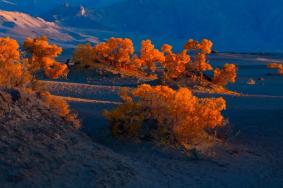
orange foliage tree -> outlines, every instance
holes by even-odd
[[[161,63],[165,61],[165,57],[163,53],[157,49],[154,48],[156,47],[152,44],[151,40],[143,40],[141,44],[140,55],[140,56],[139,60],[142,66],[147,70],[153,72],[156,70],[156,63]]]
[[[74,126],[78,128],[80,124],[75,115],[70,112],[68,104],[60,97],[56,97],[51,95],[50,93],[36,90],[35,89],[34,85],[37,81],[35,75],[38,71],[43,70],[45,74],[50,78],[57,78],[63,75],[67,74],[66,67],[56,62],[54,59],[57,55],[61,53],[62,49],[55,45],[49,45],[46,37],[41,37],[36,39],[32,39],[28,38],[24,44],[24,48],[27,49],[30,54],[30,56],[28,60],[20,57],[19,45],[18,45],[17,41],[9,38],[0,38],[0,87],[5,87],[12,88],[16,87],[23,88],[30,94],[35,90],[39,94],[41,98],[44,105],[45,105],[56,114],[57,114],[66,120],[73,123],[73,127]]]
[[[20,61],[20,56],[19,45],[16,40],[11,39],[7,37],[8,38],[0,38],[0,86],[13,87],[17,87],[25,84],[29,82],[30,78],[30,75],[26,70],[24,66]]]
[[[99,44],[94,47],[93,52],[93,59],[99,63],[109,64],[118,68],[128,68],[131,62],[131,58],[134,52],[134,49],[133,44],[131,40],[127,38],[126,39],[118,38],[111,38],[106,42],[104,42]]]
[[[189,89],[185,88],[181,88],[176,91],[166,86],[157,86],[153,87],[149,85],[144,84],[133,90],[121,94],[124,103],[112,111],[106,111],[105,114],[112,126],[112,132],[114,136],[145,136],[143,134],[150,135],[157,139],[162,143],[182,145],[186,147],[204,141],[204,139],[209,137],[206,131],[207,128],[213,128],[224,125],[224,118],[221,113],[226,107],[226,101],[222,98],[199,98],[193,95]],[[149,126],[150,122],[154,122],[154,124],[147,128],[143,126]],[[149,132],[143,133],[145,129]]]
[[[213,45],[213,44],[210,40],[206,39],[203,39],[200,43],[191,39],[185,44],[184,49],[190,51],[194,51],[196,54],[193,62],[189,64],[188,68],[189,68],[190,71],[193,71],[201,73],[205,71],[211,70],[213,69],[211,65],[207,62],[207,55],[211,53],[211,49]]]
[[[29,68],[32,74],[35,75],[38,71],[42,70],[44,72],[45,76],[49,78],[56,79],[60,77],[66,77],[68,72],[68,70],[67,65],[58,63],[55,59],[57,56],[61,54],[62,50],[63,49],[56,45],[49,44],[47,37],[43,36],[37,38],[31,39],[33,38],[27,38],[24,42],[23,48],[29,53],[28,64],[29,62]]]
[[[93,52],[93,48],[90,43],[86,43],[88,44],[80,44],[75,48],[72,59],[77,65],[82,66],[85,68],[89,68],[92,64],[94,61]]]
[[[127,69],[131,68],[131,60],[134,53],[134,48],[133,44],[131,40],[127,38],[123,39],[124,38],[110,38],[108,41],[100,43],[92,47],[90,43],[85,44],[81,44],[77,46],[73,54],[73,61],[79,65],[84,67],[86,68],[90,67],[95,63],[99,63],[103,65],[108,65],[113,67],[114,68],[122,68]]]
[[[177,78],[184,73],[186,69],[186,65],[190,62],[190,57],[187,53],[187,50],[183,50],[181,53],[177,54],[173,53],[172,50],[172,46],[165,44],[164,46],[163,44],[162,51],[166,54],[165,59],[165,61],[160,65],[162,65],[164,69],[164,73],[165,79],[173,79]]]
[[[277,69],[278,70],[278,74],[281,75],[283,75],[283,64],[277,63],[271,63],[267,65],[268,68],[273,69]]]
[[[236,65],[232,64],[225,64],[222,70],[218,68],[215,69],[213,73],[213,82],[216,84],[224,86],[228,84],[229,83],[234,83],[236,82],[237,74],[237,69]]]

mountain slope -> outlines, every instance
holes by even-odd
[[[39,16],[51,10],[56,7],[63,5],[73,6],[77,6],[81,5],[86,6],[92,8],[96,8],[108,6],[116,2],[122,0],[69,0],[0,0],[0,9],[3,9],[13,11],[17,11],[24,12],[30,14],[34,16]]]
[[[46,0],[2,0],[0,3],[0,8],[7,10],[16,10],[27,12],[32,15],[40,16],[49,21],[54,21],[60,25],[78,29],[84,34],[97,36],[97,31],[107,31],[110,35],[103,33],[99,38],[106,38],[110,36],[131,37],[136,43],[145,38],[153,39],[154,43],[159,47],[163,43],[169,43],[180,48],[188,38],[194,38],[199,40],[203,38],[208,38],[214,41],[214,48],[219,51],[256,52],[283,52],[283,17],[282,10],[283,2],[280,0],[240,0],[236,1],[218,0],[143,0],[68,0],[64,1]],[[87,12],[84,16],[78,16],[81,4]]]
[[[200,39],[206,37],[215,41],[217,49],[226,50],[230,50],[247,51],[252,50],[256,51],[283,50],[283,24],[283,18],[282,9],[283,3],[277,0],[268,1],[246,0],[231,1],[221,0],[162,0],[162,3],[158,0],[126,0],[106,8],[101,11],[102,17],[102,22],[124,32],[137,33],[147,33],[154,36],[162,36],[185,40],[189,37]]]
[[[22,13],[18,12],[4,11],[0,10],[0,36],[10,36],[17,39],[21,40],[27,37],[33,37],[41,35],[45,35],[51,39],[55,41],[61,42],[65,42],[69,41],[73,39],[69,34],[65,33],[61,27],[54,23],[50,22],[48,22],[40,18],[35,18],[29,15]]]
[[[142,36],[154,39],[160,43],[167,42],[180,46],[189,38],[194,38],[198,39],[205,38],[209,38],[215,42],[215,49],[223,51],[282,51],[283,49],[283,16],[281,9],[283,5],[282,1],[278,0],[265,1],[263,0],[240,0],[236,1],[218,0],[211,1],[207,0],[124,0],[105,7],[94,8],[89,4],[85,5],[86,15],[79,20],[75,19],[75,14],[70,11],[76,6],[67,7],[68,11],[64,11],[60,8],[54,9],[44,16],[52,21],[54,14],[58,17],[59,22],[66,25],[87,28],[107,28],[120,34],[120,36],[130,36],[137,40]],[[79,11],[79,5],[75,10]]]

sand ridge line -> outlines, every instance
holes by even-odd
[[[72,87],[81,87],[98,88],[111,89],[111,90],[115,89],[119,90],[122,88],[126,88],[122,86],[114,86],[100,85],[96,85],[81,83],[68,82],[52,81],[47,81],[43,80],[45,81],[40,81],[47,84],[53,84],[64,85]],[[198,94],[203,94],[221,96],[242,97],[247,97],[266,98],[274,98],[283,99],[283,96],[266,95],[262,94],[246,94],[238,93],[240,94],[226,93],[210,93],[194,90],[196,89],[192,89],[192,92]],[[82,101],[101,101],[107,103],[117,103],[121,104],[118,102],[107,101],[99,100],[94,100],[90,99],[78,98],[66,97],[77,101],[79,99]],[[100,102],[95,102],[98,103]]]
[[[106,104],[113,104],[118,105],[122,104],[121,102],[113,101],[97,100],[91,99],[77,98],[71,97],[67,97],[55,95],[55,96],[60,97],[69,102],[76,102],[91,103]]]
[[[41,80],[42,83],[51,84],[63,85],[77,87],[81,86],[84,87],[102,88],[109,89],[119,89],[123,88],[122,86],[118,86],[102,85],[97,85],[89,84],[81,83],[69,82],[53,81]]]

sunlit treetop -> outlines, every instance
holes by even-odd
[[[20,58],[19,45],[16,40],[12,39],[8,37],[6,38],[0,38],[0,66],[4,64],[5,63],[11,63],[18,62]]]
[[[237,69],[236,65],[232,64],[225,64],[222,70],[218,68],[214,69],[213,74],[213,82],[216,84],[224,86],[228,84],[229,83],[234,83],[236,82],[237,74]]]
[[[39,58],[49,57],[54,58],[61,54],[62,52],[62,48],[58,46],[53,44],[49,44],[48,39],[46,36],[40,36],[42,37],[33,38],[27,38],[24,42],[23,46],[25,50],[26,50],[35,58]]]
[[[110,38],[109,40],[96,45],[93,50],[93,57],[94,61],[96,61],[100,63],[109,64],[119,67],[125,67],[131,62],[131,58],[134,52],[134,48],[133,43],[131,39],[125,38],[126,39],[120,38]]]
[[[163,53],[157,49],[155,47],[152,43],[151,40],[143,40],[141,44],[140,54],[140,58],[145,66],[147,67],[147,69],[151,71],[155,71],[156,68],[155,63],[159,62],[163,62],[165,61],[165,57]]]
[[[31,73],[34,74],[39,71],[41,70],[43,71],[45,76],[52,79],[56,79],[60,77],[66,77],[68,73],[68,70],[67,65],[58,63],[55,59],[57,56],[61,54],[62,50],[62,48],[58,46],[53,44],[49,44],[48,39],[46,36],[40,36],[42,37],[32,38],[27,38],[24,42],[24,46],[23,44],[24,49],[28,52],[29,58],[28,57],[29,63],[29,68]]]
[[[277,69],[278,70],[278,74],[281,75],[283,75],[283,64],[277,63],[271,63],[267,65],[267,67],[273,69]]]
[[[162,51],[166,54],[165,57],[165,61],[160,64],[165,68],[164,74],[165,72],[165,79],[169,79],[176,78],[186,71],[186,64],[188,64],[189,63],[191,59],[186,50],[183,50],[181,53],[177,54],[173,53],[172,50],[172,46],[166,44],[162,46]]]
[[[203,39],[199,44],[199,42],[192,39],[189,39],[187,43],[185,44],[184,49],[189,50],[199,50],[202,52],[200,53],[206,54],[210,54],[211,52],[211,51],[213,44],[210,40],[206,39]]]
[[[30,79],[30,75],[26,70],[23,64],[23,62],[21,62],[20,57],[19,45],[16,40],[6,37],[8,38],[0,38],[0,86],[11,87],[19,87],[20,85],[24,85],[29,82]]]

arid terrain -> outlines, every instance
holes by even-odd
[[[142,182],[136,182],[136,187],[189,187],[208,187],[212,186],[223,187],[282,187],[283,165],[282,160],[283,154],[281,149],[283,145],[282,134],[283,123],[282,119],[283,111],[283,79],[272,70],[266,69],[266,64],[271,61],[282,62],[282,57],[262,55],[234,54],[212,55],[211,63],[215,65],[226,63],[236,63],[239,68],[239,76],[238,81],[235,85],[231,85],[229,89],[240,92],[241,96],[224,96],[228,103],[225,115],[233,126],[233,131],[225,141],[207,150],[190,154],[179,151],[159,147],[149,142],[132,143],[127,140],[119,140],[111,138],[110,127],[101,114],[104,109],[111,109],[120,102],[118,94],[120,87],[132,87],[137,84],[135,80],[91,75],[91,73],[80,76],[70,73],[69,81],[55,82],[46,82],[50,90],[53,94],[66,97],[72,108],[78,113],[83,125],[82,129],[94,142],[109,148],[117,154],[126,158],[135,170],[135,176],[142,178]],[[246,84],[250,78],[256,80],[254,85]],[[73,80],[81,80],[81,82],[74,83]]]
[[[0,188],[164,188],[283,188],[283,19],[282,13],[283,1],[277,0],[266,1],[250,0],[229,1],[225,0],[59,0],[0,0]]]

